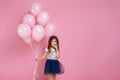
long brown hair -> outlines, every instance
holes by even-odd
[[[52,47],[51,43],[54,38],[57,42],[57,48],[59,52],[59,41],[57,37],[57,36],[54,35],[50,37],[48,43],[48,52],[50,52],[50,48]]]

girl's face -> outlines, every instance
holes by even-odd
[[[52,47],[53,46],[56,46],[57,44],[57,40],[55,39],[54,38],[51,42]]]

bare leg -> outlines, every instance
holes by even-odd
[[[53,79],[56,80],[56,74],[53,74]]]
[[[54,80],[54,78],[53,74],[49,74],[49,76],[48,74],[49,80]]]

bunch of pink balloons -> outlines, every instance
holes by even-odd
[[[33,3],[30,8],[29,12],[23,17],[22,21],[23,22],[19,24],[17,28],[17,32],[20,38],[21,37],[26,43],[31,44],[31,43],[33,40],[39,42],[46,36],[48,37],[54,34],[55,30],[55,26],[54,23],[50,22],[50,18],[49,14],[45,11],[43,11],[43,9],[40,3]]]

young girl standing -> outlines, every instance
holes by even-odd
[[[40,61],[46,58],[47,60],[46,61],[44,73],[46,75],[48,75],[49,79],[50,80],[56,80],[56,74],[60,74],[61,72],[61,65],[59,61],[57,60],[60,58],[59,47],[59,42],[57,36],[51,36],[49,39],[47,48],[46,49],[44,55],[40,58],[39,58],[35,60]]]

